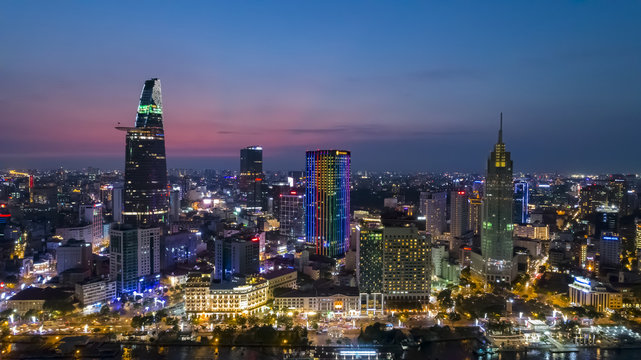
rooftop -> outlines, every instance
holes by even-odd
[[[58,298],[59,299],[63,299],[71,295],[71,293],[67,291],[62,289],[49,287],[45,288],[32,287],[21,291],[8,300],[46,300]]]
[[[264,274],[262,274],[262,277],[268,280],[272,280],[273,279],[296,271],[295,269],[285,268],[286,269],[281,269],[268,272]]]
[[[330,286],[326,287],[319,287],[307,290],[293,290],[283,294],[277,297],[289,298],[294,297],[325,297],[335,295],[359,296],[359,289],[356,287],[334,286]]]

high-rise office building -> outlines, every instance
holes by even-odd
[[[451,191],[450,208],[450,215],[451,219],[450,224],[450,232],[453,237],[460,237],[468,231],[469,221],[469,198],[468,193],[464,190]]]
[[[126,139],[124,201],[123,222],[138,226],[154,226],[165,222],[168,211],[168,189],[163,122],[163,113],[160,80],[155,78],[145,81],[141,95],[136,118],[135,127],[118,127],[118,129],[127,132]]]
[[[178,221],[180,216],[181,210],[181,203],[180,188],[174,188],[170,193],[170,200],[169,215],[170,221],[174,222]]]
[[[529,186],[527,182],[523,180],[519,180],[514,183],[514,190],[513,217],[513,223],[522,225],[526,224],[529,216],[528,210],[529,200]]]
[[[364,222],[359,227],[360,230],[359,235],[357,253],[358,251],[358,257],[357,276],[359,284],[359,288],[362,293],[382,293],[383,269],[383,226],[378,222]]]
[[[469,199],[469,222],[468,229],[472,230],[475,235],[479,234],[481,230],[481,222],[482,204],[482,200],[479,191],[473,191]]]
[[[622,175],[611,175],[609,180],[607,183],[608,199],[608,203],[617,207],[620,208],[622,207],[625,196],[628,186],[627,186],[625,177]]]
[[[457,259],[460,257],[460,248],[463,246],[468,244],[472,238],[472,234],[469,231],[469,217],[470,213],[469,198],[468,192],[464,190],[457,190],[450,193],[450,235],[449,252],[452,258]]]
[[[246,201],[247,208],[251,210],[258,210],[262,209],[262,183],[264,178],[263,169],[263,160],[262,147],[258,146],[250,146],[240,150],[240,165],[239,188],[240,191]]]
[[[123,183],[119,182],[113,185],[112,206],[113,219],[115,223],[116,222],[123,223],[123,218],[122,214],[124,206],[123,196],[124,194],[124,187]]]
[[[510,155],[506,150],[502,137],[502,116],[497,142],[488,160],[482,215],[481,244],[481,259],[472,256],[472,268],[487,281],[502,281],[511,282],[513,276],[513,225],[512,221],[513,203],[513,165]]]
[[[118,293],[129,293],[135,291],[141,292],[158,280],[155,275],[160,273],[160,242],[161,230],[159,227],[149,228],[138,228],[128,224],[114,224],[110,230],[110,272],[111,278],[116,280]]]
[[[279,210],[280,214],[279,218],[280,224],[280,234],[293,239],[303,238],[305,236],[304,229],[304,195],[292,189],[289,193],[280,195],[280,205]]]
[[[350,227],[350,181],[351,173],[350,152],[341,150],[318,150],[306,152],[306,175],[307,183],[305,200],[306,238],[307,242],[315,245],[317,254],[332,257],[342,256],[346,251],[349,245]]]
[[[5,237],[5,228],[9,222],[11,218],[11,214],[8,208],[5,203],[0,203],[0,242],[4,241]]]
[[[635,218],[635,250],[637,251],[641,250],[641,219],[637,218]]]
[[[71,269],[91,269],[91,260],[92,258],[91,243],[80,240],[71,239],[65,244],[56,249],[56,269],[59,275],[64,271]]]
[[[81,222],[89,223],[91,226],[91,244],[94,250],[95,249],[99,248],[103,239],[104,230],[103,227],[103,218],[102,214],[103,204],[101,203],[97,203],[91,204],[80,205],[79,210],[79,214]]]
[[[430,243],[427,237],[419,234],[415,225],[404,226],[399,224],[399,226],[385,226],[383,230],[383,269],[382,288],[385,298],[389,300],[422,300],[429,301],[431,281],[431,262]]]
[[[605,206],[607,205],[603,205],[596,207],[595,212],[596,216],[595,223],[595,238],[599,238],[602,234],[606,232],[615,233],[619,233],[618,225],[619,213],[619,209],[616,205]]]
[[[597,207],[603,205],[607,205],[608,201],[608,192],[606,187],[602,185],[594,184],[590,184],[581,188],[579,197],[580,199],[580,204],[581,214],[585,216],[593,215]]]
[[[214,240],[214,279],[221,280],[230,280],[232,275],[237,274],[246,276],[247,275],[257,274],[259,272],[260,258],[260,246],[258,237],[250,240],[230,238],[223,238]]]
[[[122,195],[122,204],[121,223],[114,224],[110,230],[110,275],[117,283],[117,293],[140,292],[157,282],[160,270],[160,247],[161,225],[166,222],[169,209],[169,200],[163,122],[163,111],[160,80],[155,78],[145,81],[141,95],[134,127],[116,127],[120,130],[126,131],[125,180]],[[114,186],[114,218],[117,219],[118,197]]]
[[[600,254],[599,263],[599,269],[616,269],[620,267],[621,263],[621,238],[618,234],[610,232],[602,232],[600,236],[599,249]]]
[[[419,212],[425,216],[426,226],[426,232],[436,237],[446,231],[447,223],[447,192],[420,192],[420,207]]]

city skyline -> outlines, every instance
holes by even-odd
[[[641,3],[470,1],[260,1],[226,2],[141,0],[105,2],[28,0],[0,3],[0,253],[0,358],[109,358],[118,359],[195,358],[315,358],[322,359],[515,358],[546,359],[553,357],[636,359],[641,345],[641,165],[637,158],[637,135],[641,130]]]
[[[44,2],[39,5],[18,3],[4,5],[0,36],[7,49],[3,54],[0,116],[6,137],[0,156],[0,168],[80,168],[90,166],[122,168],[122,137],[112,126],[134,121],[133,98],[138,93],[140,79],[156,77],[163,79],[166,98],[168,168],[236,169],[238,149],[255,144],[264,146],[265,170],[303,169],[305,150],[343,147],[353,152],[353,170],[454,171],[483,172],[486,144],[493,138],[499,112],[505,112],[505,134],[512,140],[511,153],[520,160],[515,171],[635,172],[641,170],[633,160],[641,110],[636,106],[641,80],[639,37],[640,4],[556,4],[553,12],[544,4],[490,4],[481,8],[409,3],[403,7],[386,4],[309,4],[280,3],[276,6],[194,5],[188,10],[169,4],[114,4],[110,6],[78,3],[56,6]],[[157,59],[148,63],[141,41],[127,35],[151,30],[134,19],[144,9],[164,25],[152,29],[153,46],[161,50]],[[358,27],[350,19],[358,15]]]

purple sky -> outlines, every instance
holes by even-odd
[[[93,2],[9,1],[0,6],[0,167],[97,167],[120,168],[124,167],[124,134],[113,129],[117,122],[133,126],[138,97],[145,79],[159,76],[163,85],[167,154],[170,167],[237,168],[239,148],[249,145],[264,145],[266,169],[302,169],[305,150],[329,147],[351,149],[354,169],[438,171],[443,170],[482,171],[495,139],[499,112],[504,111],[506,141],[518,171],[641,171],[637,145],[641,126],[641,2],[450,2],[446,5],[424,2],[318,1],[236,2]]]

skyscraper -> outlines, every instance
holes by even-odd
[[[595,212],[596,216],[595,223],[595,231],[594,236],[597,238],[601,237],[602,233],[607,232],[619,233],[619,208],[614,205],[607,206],[605,205],[601,205],[596,208]]]
[[[446,220],[447,208],[447,192],[420,192],[420,207],[419,212],[425,216],[426,222],[426,231],[433,236],[441,235],[446,230],[447,218]]]
[[[465,190],[451,191],[451,201],[450,205],[451,213],[450,211],[451,221],[450,232],[453,237],[460,237],[468,231],[469,221],[469,196]]]
[[[280,224],[280,234],[293,239],[303,238],[305,236],[304,229],[304,195],[292,189],[288,194],[280,194],[280,208],[279,210],[280,214],[279,218]]]
[[[485,188],[485,196],[483,200],[481,237],[481,247],[482,263],[473,257],[473,270],[475,270],[488,281],[505,281],[510,282],[512,278],[513,240],[513,225],[512,221],[513,201],[513,166],[510,153],[506,151],[502,136],[502,115],[501,113],[500,127],[497,142],[488,160]]]
[[[259,272],[260,258],[260,248],[259,239],[255,238],[250,240],[235,238],[222,238],[214,240],[214,278],[220,280],[230,280],[232,274],[247,275],[255,274]]]
[[[116,224],[110,228],[110,275],[117,281],[117,293],[140,292],[158,282],[160,267],[160,247],[161,225],[166,222],[169,208],[169,197],[165,151],[160,80],[155,78],[145,81],[141,95],[134,127],[116,127],[126,132],[125,177],[123,193],[122,223]],[[117,214],[117,199],[114,198],[114,218]]]
[[[602,232],[600,235],[599,248],[600,252],[599,265],[599,269],[618,269],[621,265],[621,237],[617,233],[607,232]]]
[[[170,221],[174,222],[178,221],[180,216],[181,210],[181,202],[180,189],[173,188],[170,192],[170,202],[169,215]]]
[[[263,162],[262,147],[258,146],[250,146],[240,150],[240,166],[239,189],[246,201],[247,208],[253,210],[260,210],[262,207],[262,182],[264,177],[263,170]]]
[[[127,132],[126,139],[124,201],[123,222],[138,226],[153,226],[165,222],[168,211],[168,187],[162,109],[161,87],[159,79],[155,78],[145,81],[141,95],[136,118],[135,127],[118,127],[118,129]]]
[[[160,242],[161,230],[159,227],[145,228],[137,228],[129,224],[114,224],[110,230],[110,274],[112,279],[116,280],[118,293],[127,293],[135,291],[141,292],[153,284],[157,279],[154,275],[160,273]]]
[[[91,224],[91,231],[92,237],[90,241],[94,249],[99,248],[103,239],[103,235],[104,231],[103,226],[103,212],[102,214],[103,207],[103,203],[95,203],[93,204],[88,204],[80,205],[79,208],[80,221]]]
[[[513,222],[520,225],[526,224],[529,216],[528,212],[529,198],[529,187],[528,183],[524,180],[517,180],[514,185],[514,193],[513,216]]]
[[[383,293],[387,300],[422,300],[429,301],[431,281],[431,264],[430,241],[425,235],[420,235],[414,224],[399,224],[395,225],[385,225],[383,231],[383,275],[382,279]]]
[[[123,223],[123,215],[122,215],[124,204],[123,200],[124,190],[124,185],[122,182],[118,182],[113,185],[113,206],[112,204],[113,218],[114,222]]]
[[[305,201],[306,236],[307,242],[315,245],[316,253],[324,256],[335,257],[343,255],[348,248],[350,232],[350,192],[351,160],[349,151],[339,150],[317,150],[306,152],[306,163],[307,183]]]
[[[382,293],[383,269],[383,226],[378,222],[363,222],[360,228],[358,252],[359,256],[357,271],[357,276],[359,284],[359,288],[362,293]]]
[[[473,231],[474,235],[480,234],[481,229],[481,220],[482,204],[482,200],[479,191],[473,191],[469,199],[469,223],[468,228]]]

